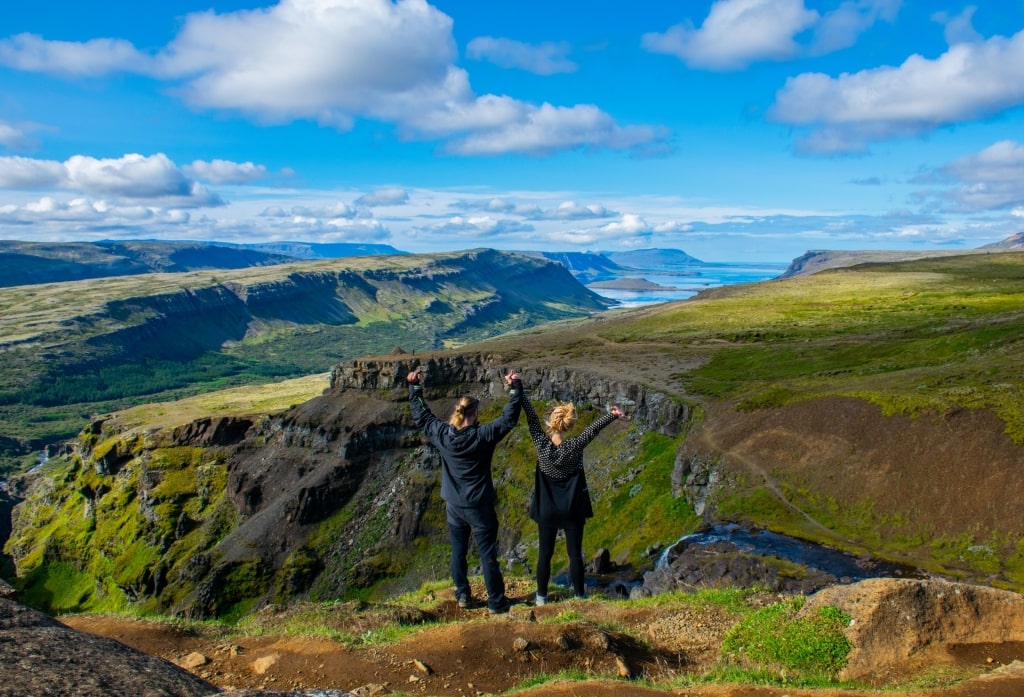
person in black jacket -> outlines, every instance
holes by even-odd
[[[565,438],[564,434],[574,427],[576,420],[575,407],[570,403],[557,406],[550,412],[546,433],[529,399],[524,399],[523,408],[526,413],[530,435],[537,451],[534,492],[529,515],[538,524],[539,540],[535,604],[542,605],[546,604],[552,557],[558,532],[561,528],[565,533],[571,580],[576,597],[585,597],[584,566],[582,543],[586,518],[594,516],[583,465],[583,450],[601,430],[617,419],[626,419],[624,412],[617,406],[613,406],[575,437]]]
[[[473,601],[467,574],[467,559],[471,531],[479,553],[488,596],[487,605],[493,615],[507,612],[512,602],[505,596],[505,586],[497,556],[498,521],[494,506],[496,497],[491,470],[492,457],[498,442],[514,428],[519,418],[523,400],[523,392],[519,374],[511,370],[505,377],[506,385],[510,388],[509,399],[502,413],[497,419],[485,424],[477,423],[479,400],[469,396],[460,397],[447,424],[432,414],[424,399],[419,370],[408,373],[409,394],[412,417],[429,442],[439,450],[443,460],[441,497],[446,503],[446,517],[451,548],[450,573],[455,586],[456,599],[460,607],[470,607]]]

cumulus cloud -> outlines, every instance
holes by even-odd
[[[643,47],[652,52],[673,55],[692,67],[725,70],[739,69],[759,60],[782,60],[797,55],[799,47],[792,37],[812,26],[819,18],[818,13],[805,8],[802,0],[720,0],[712,5],[708,16],[700,27],[696,28],[689,22],[673,26],[663,33],[647,33],[642,38]]]
[[[405,138],[445,140],[447,152],[465,155],[548,152],[584,147],[630,150],[666,138],[662,129],[620,125],[593,105],[558,107],[532,104],[504,96],[475,94],[465,71],[454,64],[457,57],[451,18],[423,0],[285,0],[270,7],[219,14],[212,11],[188,14],[175,40],[152,57],[143,55],[127,42],[104,38],[77,44],[20,35],[0,43],[0,63],[22,70],[92,75],[122,71],[142,73],[174,83],[174,92],[193,107],[239,113],[261,124],[276,124],[305,119],[344,131],[352,128],[358,118],[394,124]],[[547,54],[553,66],[557,50]]]
[[[609,115],[592,105],[580,105],[570,108],[544,104],[539,107],[527,109],[520,118],[506,120],[488,127],[481,127],[466,135],[453,138],[445,148],[447,152],[464,155],[497,155],[506,153],[545,154],[560,150],[601,146],[625,151],[667,137],[667,132],[648,126],[619,127]]]
[[[617,212],[608,209],[602,205],[598,204],[581,205],[573,201],[566,201],[552,209],[540,210],[529,217],[540,220],[574,220],[607,218],[617,216]]]
[[[291,207],[287,210],[279,206],[268,207],[261,212],[261,217],[280,218],[289,218],[332,221],[340,219],[353,219],[359,217],[357,209],[344,202],[339,201],[328,205],[320,206],[310,206],[300,205]]]
[[[914,183],[939,184],[948,187],[938,190],[926,190],[918,193],[918,198],[924,200],[937,200],[941,206],[960,212],[975,213],[986,211],[1008,210],[1012,211],[1024,206],[1024,145],[1007,140],[998,142],[979,152],[953,161],[935,171],[916,177]]]
[[[473,39],[466,47],[466,56],[472,59],[489,61],[501,67],[519,69],[539,75],[547,75],[576,72],[578,66],[566,57],[572,47],[566,42],[547,42],[539,44],[529,44],[509,39],[486,36]]]
[[[112,206],[106,202],[87,198],[75,198],[64,202],[50,195],[44,197],[18,205],[12,204],[0,206],[0,220],[5,224],[20,224],[43,225],[54,222],[64,225],[64,232],[81,232],[100,231],[113,228],[128,227],[134,229],[136,236],[143,225],[165,225],[181,226],[191,220],[188,211],[163,209],[137,205]]]
[[[95,196],[158,201],[168,207],[191,207],[223,205],[223,201],[196,181],[188,178],[169,158],[162,154],[151,155],[129,154],[117,159],[99,159],[76,154],[64,162],[17,157],[0,157],[0,188],[20,190],[36,190],[59,189]]]
[[[365,207],[396,206],[406,204],[409,199],[409,195],[406,189],[402,187],[385,187],[361,196],[354,201],[355,205]]]
[[[497,237],[516,232],[525,232],[532,231],[533,227],[520,221],[486,216],[455,216],[443,222],[433,225],[418,227],[417,230],[432,235],[454,235],[458,237],[487,237],[492,240]]]
[[[804,0],[718,0],[713,3],[708,15],[699,28],[688,22],[672,26],[665,32],[644,34],[642,44],[648,51],[675,56],[691,67],[722,71],[742,69],[753,63],[763,61],[781,61],[808,54],[822,54],[848,47],[853,44],[861,33],[880,19],[892,21],[896,15],[902,0],[849,0],[825,15],[805,7]],[[805,32],[811,37],[807,45],[797,40]]]
[[[246,184],[265,179],[268,175],[265,165],[257,165],[251,162],[238,163],[220,159],[215,159],[209,162],[197,160],[188,165],[182,166],[182,171],[195,178],[215,184]]]
[[[972,119],[993,117],[1024,102],[1024,34],[1023,30],[1010,38],[994,37],[982,42],[955,44],[934,61],[915,54],[898,67],[884,67],[832,77],[819,73],[805,73],[789,79],[777,94],[768,116],[780,122],[811,130],[797,148],[813,154],[862,152],[873,140],[916,136],[934,129]]]
[[[531,203],[518,202],[504,197],[490,197],[478,199],[459,199],[448,205],[452,208],[467,211],[484,211],[490,213],[511,214],[531,218],[537,218],[541,212],[541,208],[535,204]]]
[[[0,41],[0,64],[23,71],[72,76],[99,76],[117,72],[145,73],[152,68],[153,59],[137,50],[129,41],[117,39],[100,38],[82,42],[72,42],[47,40],[35,34],[22,33]]]

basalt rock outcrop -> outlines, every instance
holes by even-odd
[[[75,631],[55,619],[8,599],[0,598],[0,643],[3,659],[0,663],[0,695],[11,697],[58,695],[62,697],[138,697],[148,695],[170,697],[203,697],[220,693],[217,687],[166,660],[139,652],[111,639]]]
[[[238,525],[218,544],[214,555],[219,561],[204,572],[199,589],[175,610],[202,616],[224,610],[208,603],[216,594],[209,588],[217,568],[245,563],[257,548],[268,569],[279,569],[276,583],[290,592],[334,597],[396,571],[396,559],[408,554],[417,537],[442,542],[446,531],[431,502],[439,487],[440,462],[434,449],[423,447],[421,437],[408,415],[406,374],[415,367],[424,367],[427,396],[438,414],[447,413],[453,398],[468,393],[481,398],[483,409],[506,398],[502,376],[515,366],[498,355],[475,354],[402,355],[360,360],[336,366],[325,394],[254,426],[228,456],[227,496],[240,517]],[[639,428],[672,436],[680,434],[690,416],[687,405],[646,388],[580,369],[522,369],[524,384],[534,400],[558,399],[601,406],[614,403],[626,406]],[[312,558],[306,545],[310,533],[344,509],[352,519],[338,531],[327,558]],[[504,529],[504,548],[514,548],[520,532]]]
[[[117,434],[117,420],[98,420],[83,434],[78,463],[62,482],[45,481],[16,513],[10,551],[16,562],[41,553],[49,562],[70,564],[81,571],[115,558],[115,569],[97,583],[97,593],[120,593],[163,611],[191,617],[221,616],[241,602],[338,598],[386,579],[402,579],[420,564],[419,556],[447,537],[439,495],[441,461],[434,449],[426,446],[408,411],[405,375],[416,366],[425,369],[427,397],[436,414],[447,414],[455,397],[468,393],[480,397],[483,411],[498,410],[507,398],[503,375],[518,368],[533,400],[568,400],[598,410],[617,403],[631,414],[634,445],[645,431],[673,438],[686,429],[690,413],[688,404],[615,376],[575,368],[523,367],[499,354],[422,354],[398,352],[390,356],[352,361],[335,367],[325,393],[277,415],[255,419],[206,417],[164,432]],[[526,502],[511,497],[511,519],[523,522],[502,526],[500,544],[511,562],[525,556],[519,545],[529,520],[519,510]],[[633,465],[628,453],[615,452],[617,471],[607,474],[608,496],[639,487],[634,478],[643,465]],[[57,510],[74,520],[60,532],[67,542],[49,540],[39,553],[30,529],[48,529]],[[508,490],[512,463],[503,459],[494,470],[502,492]],[[422,579],[411,576],[406,583],[416,586]]]

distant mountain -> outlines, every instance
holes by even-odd
[[[625,274],[639,270],[649,271],[656,270],[665,270],[705,263],[700,260],[678,249],[659,249],[654,248],[625,252],[606,251],[598,252],[521,252],[562,263],[579,281],[585,284],[614,280],[620,278]]]
[[[158,272],[176,273],[212,269],[239,269],[293,262],[297,260],[337,259],[358,256],[401,255],[408,254],[388,245],[352,243],[320,244],[300,242],[285,242],[238,244],[224,242],[143,240],[58,243],[0,240],[0,287],[5,287],[135,275]]]
[[[239,269],[279,264],[294,261],[290,256],[251,249],[234,249],[193,242],[135,241],[117,242],[110,241],[71,243],[55,243],[0,240],[0,287],[5,287],[137,275],[158,272],[184,272],[209,269]]]
[[[703,263],[702,261],[678,249],[664,249],[653,248],[623,252],[601,252],[601,254],[619,266],[635,269],[662,269]]]
[[[1018,251],[1024,249],[1024,233],[1017,233],[1001,241],[969,250],[889,251],[864,250],[860,251],[830,250],[811,250],[794,259],[780,278],[786,278],[811,274],[828,269],[849,267],[866,263],[888,263],[940,257],[960,256],[969,254],[988,253],[1004,251]]]
[[[979,249],[986,250],[998,249],[1003,250],[1019,250],[1024,249],[1024,233],[1017,233],[1001,241],[980,247]]]
[[[560,263],[567,268],[574,277],[582,283],[587,284],[594,281],[615,279],[625,270],[602,254],[589,252],[522,252],[532,256],[536,256]]]

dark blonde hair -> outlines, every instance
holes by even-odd
[[[473,397],[467,396],[462,396],[454,408],[449,420],[449,424],[458,430],[465,426],[467,418],[476,414],[478,410],[479,400]]]
[[[572,429],[576,422],[576,411],[573,403],[559,404],[551,410],[547,417],[547,433],[549,436],[556,432],[563,433]]]

